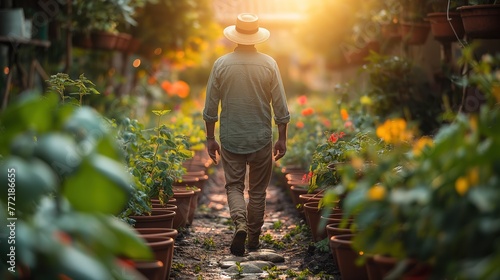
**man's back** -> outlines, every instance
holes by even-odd
[[[214,64],[207,88],[207,100],[210,104],[205,112],[210,116],[214,116],[213,108],[220,99],[221,104],[220,127],[220,135],[222,146],[233,153],[250,153],[260,149],[272,140],[272,118],[271,103],[277,118],[284,118],[288,116],[284,91],[277,65],[274,59],[267,55],[257,52],[254,46],[239,45],[234,51],[219,58]]]

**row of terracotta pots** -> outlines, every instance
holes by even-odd
[[[169,279],[175,245],[175,239],[178,234],[178,230],[192,224],[194,219],[194,214],[197,208],[200,195],[208,177],[206,173],[210,164],[203,160],[202,168],[193,168],[201,165],[197,162],[190,162],[185,176],[174,183],[173,192],[173,196],[162,204],[159,199],[151,199],[152,209],[151,215],[139,216],[130,216],[136,221],[134,227],[140,237],[144,239],[151,248],[155,256],[155,260],[134,260],[133,263],[136,269],[149,280],[158,280]]]
[[[425,43],[430,31],[436,40],[442,43],[447,43],[460,40],[466,35],[470,38],[475,39],[500,39],[500,5],[476,5],[472,6],[464,6],[459,8],[459,12],[443,12],[429,13],[427,16],[427,22],[416,22],[418,23],[403,22],[396,24],[391,24],[383,25],[381,30],[384,37],[389,38],[402,38],[405,43],[411,45],[420,45]]]
[[[286,168],[281,169],[294,206],[295,205],[299,215],[303,217],[310,228],[313,241],[318,242],[327,238],[329,242],[330,250],[333,257],[333,264],[338,267],[343,280],[381,280],[386,278],[394,269],[398,263],[397,260],[389,257],[378,255],[366,257],[366,262],[362,265],[358,265],[358,259],[364,252],[359,252],[352,247],[352,239],[356,233],[353,229],[355,228],[355,217],[345,217],[339,204],[327,209],[320,207],[323,193],[320,191],[309,192],[308,185],[308,172],[302,169]],[[413,261],[409,261],[401,277],[396,279],[428,279],[430,271],[429,266]]]
[[[100,31],[94,31],[87,33],[77,32],[73,34],[72,41],[73,45],[77,47],[88,49],[93,49],[106,50],[110,51],[114,50],[127,53],[133,53],[137,51],[140,45],[140,41],[137,39],[132,37],[132,35],[125,33],[115,33]]]

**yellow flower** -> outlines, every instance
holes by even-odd
[[[477,131],[478,125],[478,120],[476,115],[471,115],[469,119],[470,126],[472,131],[474,132]]]
[[[368,191],[368,196],[369,200],[376,201],[383,200],[386,194],[386,190],[383,186],[379,185],[373,185]]]
[[[364,166],[364,160],[362,158],[358,157],[353,157],[351,160],[351,164],[355,170],[362,170]]]
[[[460,177],[456,180],[455,184],[455,188],[457,192],[458,193],[463,196],[468,190],[470,186],[469,187],[469,183],[466,177]]]
[[[413,152],[415,156],[419,156],[424,148],[428,146],[431,147],[432,147],[433,143],[433,141],[430,137],[424,136],[419,139],[416,142],[413,147]]]
[[[479,169],[478,167],[474,167],[468,171],[467,177],[468,181],[469,182],[471,186],[476,186],[479,182]]]
[[[365,95],[360,98],[360,102],[362,105],[366,105],[368,106],[372,104],[373,103],[371,98]]]
[[[395,144],[409,140],[412,138],[412,132],[406,129],[406,121],[401,118],[386,120],[381,126],[377,127],[376,132],[377,136],[384,140],[385,142]]]

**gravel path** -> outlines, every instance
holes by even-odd
[[[243,258],[235,258],[228,252],[233,233],[233,227],[230,219],[225,192],[223,171],[221,165],[214,165],[209,170],[209,178],[204,186],[197,211],[192,225],[180,230],[175,245],[171,279],[340,279],[338,271],[333,263],[330,251],[325,247],[312,243],[309,229],[292,204],[290,196],[287,191],[286,184],[280,173],[276,172],[268,189],[265,222],[263,229],[262,249],[256,253],[248,254]],[[255,263],[244,265],[247,261],[257,259],[268,259],[269,255],[282,258],[261,266],[260,270],[252,270]],[[262,269],[262,266],[273,267]],[[263,262],[257,261],[256,266]]]

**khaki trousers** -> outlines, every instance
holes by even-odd
[[[266,192],[272,173],[272,143],[270,143],[257,152],[246,154],[235,154],[221,148],[221,160],[225,175],[226,185],[225,185],[230,213],[232,219],[235,224],[237,230],[243,229],[247,231],[249,243],[258,243],[261,230],[264,220]],[[249,168],[249,181],[248,192],[249,200],[247,206],[244,198],[245,182],[245,178],[247,170],[247,164]]]

